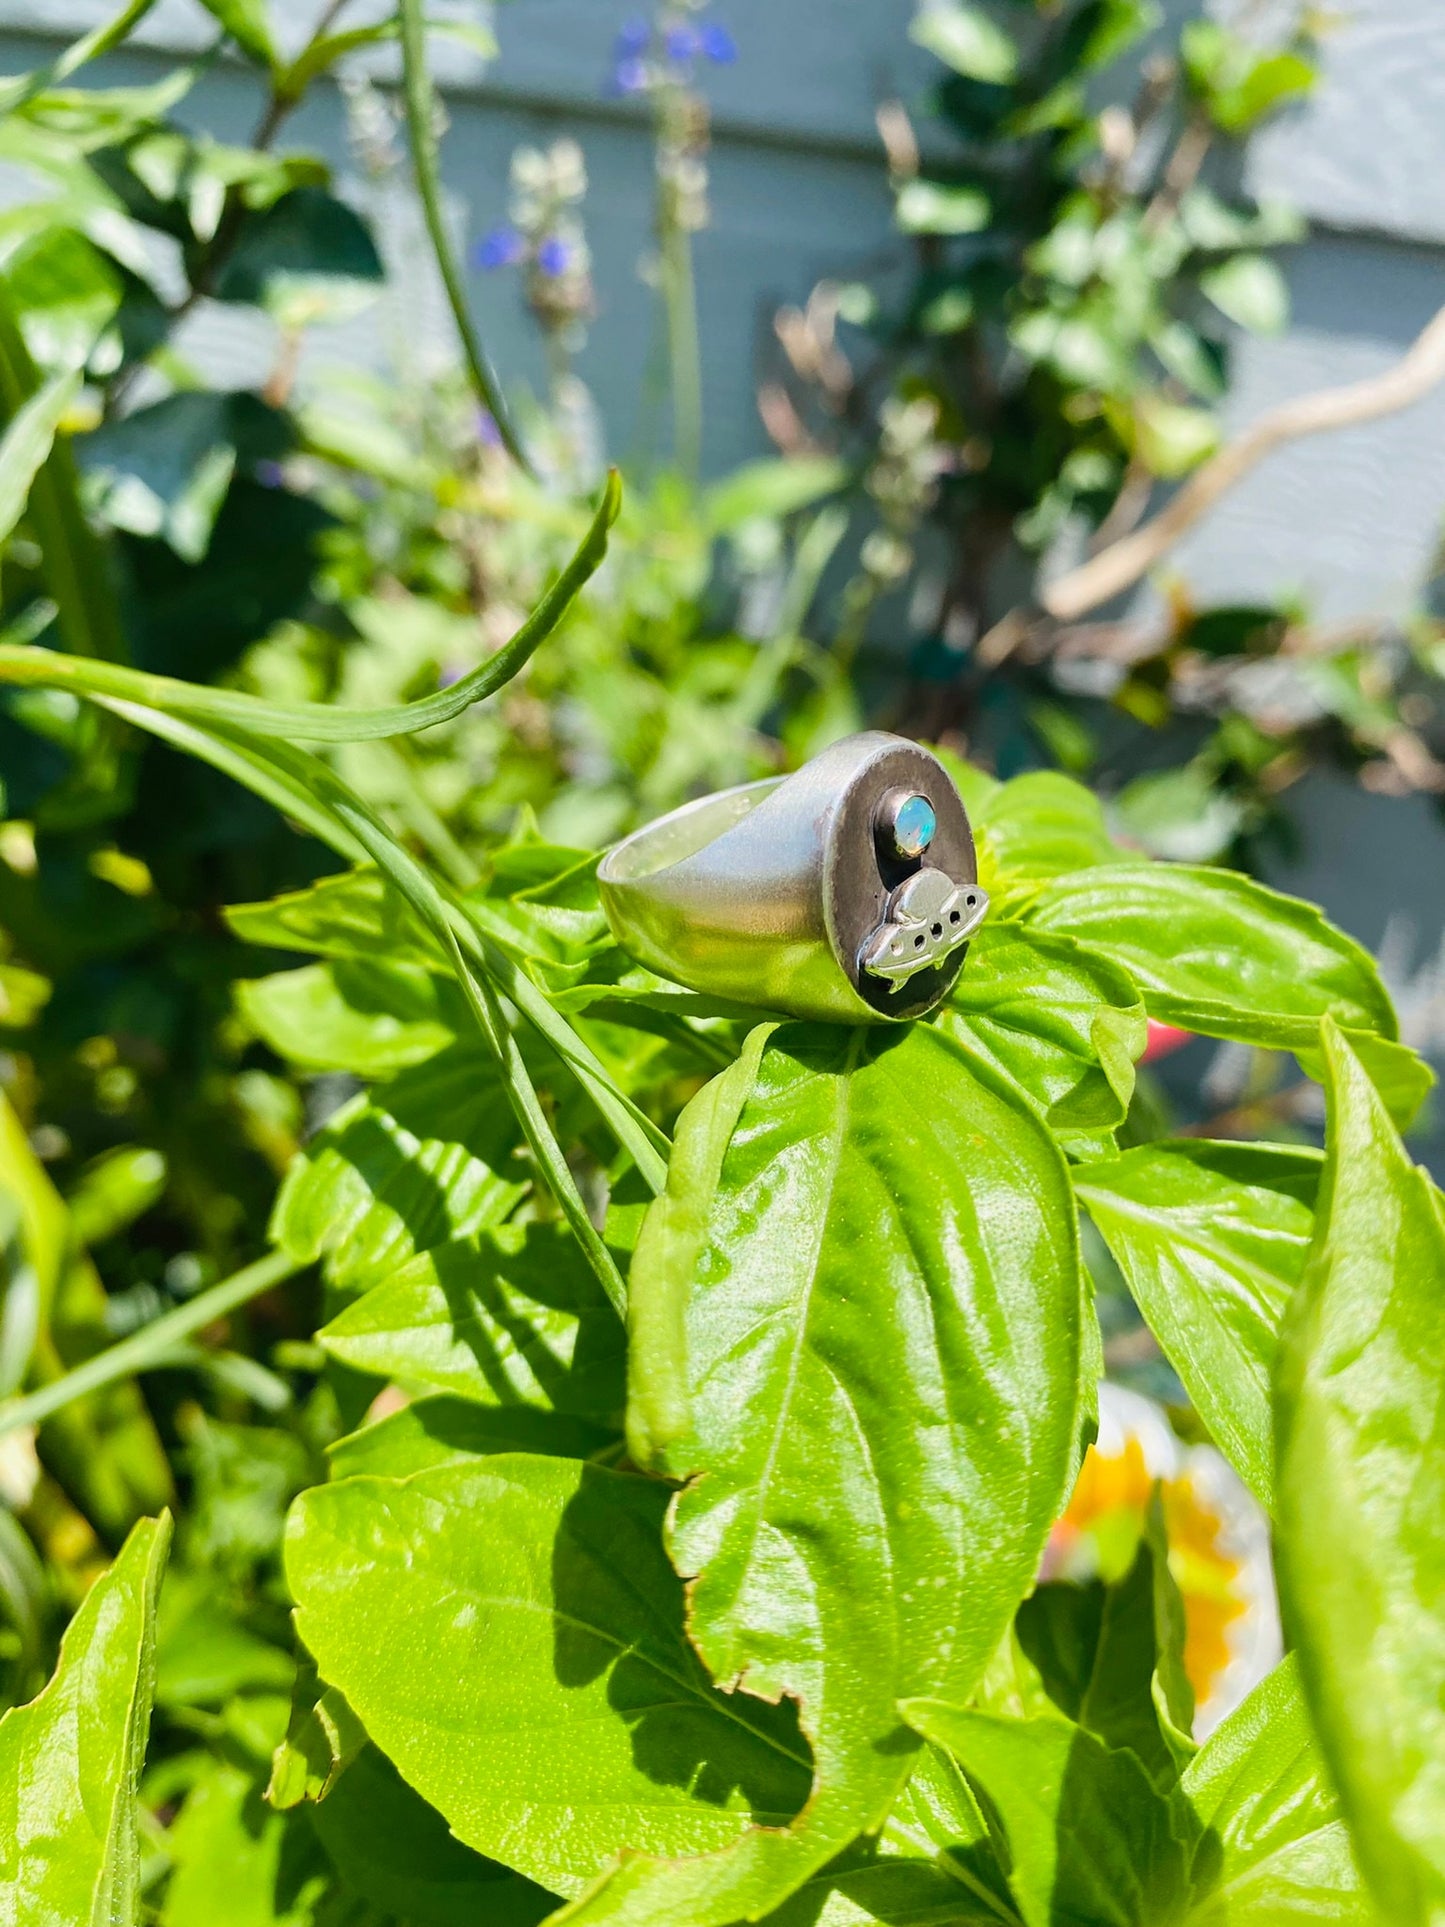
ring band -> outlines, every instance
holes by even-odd
[[[973,836],[957,789],[939,761],[912,741],[869,731],[834,744],[791,776],[743,785],[689,803],[637,831],[608,853],[597,870],[602,904],[617,943],[652,971],[703,994],[799,1017],[854,1024],[910,1020],[926,1014],[948,994],[989,903],[979,886]]]

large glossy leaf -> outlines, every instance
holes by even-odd
[[[326,1255],[328,1279],[351,1296],[386,1278],[415,1254],[502,1222],[526,1189],[512,1155],[518,1131],[492,1062],[471,1046],[456,1046],[343,1107],[308,1146],[283,1183],[271,1228],[276,1241],[300,1259]]]
[[[1277,1463],[1278,1566],[1286,1625],[1298,1652],[1305,1696],[1367,1879],[1391,1927],[1438,1921],[1445,1913],[1445,1509],[1445,1207],[1426,1174],[1412,1165],[1362,1065],[1332,1025],[1324,1026],[1330,1119],[1314,1246],[1281,1346],[1277,1370]]]
[[[170,1536],[169,1519],[138,1523],[109,1572],[96,1582],[67,1630],[55,1676],[37,1699],[0,1719],[0,1917],[19,1926],[51,1921],[70,1927],[135,1927],[140,1918],[140,1852],[136,1822],[136,1791],[150,1717],[155,1602]]]
[[[886,1813],[913,1761],[895,1703],[906,1694],[970,1691],[1029,1583],[1068,1474],[1077,1387],[1079,1279],[1066,1176],[1047,1132],[1007,1085],[955,1041],[926,1026],[884,1033],[797,1026],[756,1032],[739,1063],[700,1095],[681,1122],[667,1196],[649,1214],[632,1268],[630,1440],[638,1460],[690,1481],[674,1504],[668,1538],[675,1565],[690,1576],[690,1634],[715,1678],[748,1694],[795,1696],[818,1763],[813,1799],[795,1830],[749,1835],[731,1855],[669,1867],[631,1859],[578,1910],[578,1920],[726,1922],[767,1909]]]
[[[288,1532],[286,1564],[301,1636],[326,1679],[339,1687],[373,1738],[465,1843],[561,1894],[577,1893],[624,1843],[654,1853],[700,1852],[735,1839],[754,1823],[784,1825],[808,1794],[809,1755],[786,1711],[715,1690],[683,1634],[682,1589],[663,1552],[660,1531],[668,1490],[655,1482],[558,1459],[511,1455],[395,1481],[361,1478],[312,1489],[297,1502]]]
[[[1119,965],[1066,937],[1039,934],[1026,925],[1004,922],[985,926],[973,943],[941,1023],[947,1029],[959,1024],[974,1047],[1017,1085],[1060,1138],[1110,1132],[1124,1120],[1134,1087],[1134,1064],[1147,1042],[1147,1020],[1135,986]]]
[[[995,788],[982,803],[974,824],[981,846],[981,879],[991,892],[997,887],[1003,895],[1019,884],[1033,883],[1097,866],[1147,860],[1133,857],[1109,835],[1099,800],[1088,788],[1059,772],[1041,771],[1019,776]]]
[[[1273,1428],[1270,1385],[1280,1323],[1304,1265],[1313,1225],[1312,1207],[1320,1173],[1320,1156],[1309,1149],[1178,1140],[1140,1147],[1108,1162],[1083,1166],[1075,1173],[1075,1189],[1123,1272],[1135,1299],[1220,1449],[1265,1506],[1273,1504]]]
[[[1269,889],[1237,873],[1198,866],[1144,864],[1098,867],[1049,881],[1028,911],[1031,924],[1042,930],[1059,931],[1100,950],[1123,966],[1139,985],[1151,1016],[1196,1032],[1287,1050],[1315,1050],[1320,1016],[1332,1012],[1341,1024],[1392,1039],[1398,1034],[1395,1014],[1374,962],[1363,948],[1329,924],[1317,908]]]
[[[364,1371],[489,1405],[528,1404],[604,1418],[622,1412],[626,1342],[621,1324],[574,1242],[559,1225],[516,1224],[419,1254],[344,1310],[319,1336],[332,1355]]]
[[[465,1464],[504,1452],[586,1459],[616,1442],[616,1433],[608,1428],[558,1412],[527,1405],[486,1406],[442,1394],[414,1399],[400,1410],[368,1424],[327,1448],[333,1478],[347,1478],[366,1475],[398,1478],[447,1465]]]
[[[1183,1774],[1183,1788],[1202,1829],[1191,1872],[1194,1895],[1188,1918],[1190,1927],[1293,1927],[1294,1923],[1332,1922],[1365,1927],[1376,1918],[1363,1893],[1347,1835],[1309,1724],[1294,1660],[1289,1657],[1217,1729]]]
[[[469,1030],[468,1014],[448,985],[420,964],[369,959],[342,959],[332,964],[317,964],[237,985],[237,999],[242,1014],[254,1030],[286,1061],[307,1069],[345,1071],[361,1077],[386,1076],[430,1059]]]
[[[1064,1719],[1007,1720],[932,1701],[911,1701],[903,1709],[916,1727],[954,1756],[977,1791],[1024,1927],[1160,1927],[1179,1918],[1185,1898],[1194,1823],[1186,1801],[1156,1792],[1132,1751],[1114,1751],[1083,1729]]]

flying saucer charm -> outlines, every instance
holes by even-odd
[[[604,858],[597,873],[603,906],[617,942],[648,968],[704,995],[795,1016],[856,1024],[908,1020],[925,1015],[946,997],[989,905],[978,881],[973,837],[958,791],[938,760],[916,744],[878,731],[839,741],[790,777],[741,786],[683,806],[627,838]]]

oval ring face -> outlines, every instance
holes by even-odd
[[[649,968],[703,994],[800,1017],[852,1024],[909,1020],[925,1014],[947,995],[988,904],[978,882],[972,834],[955,786],[936,757],[905,739],[873,731],[834,744],[791,776],[748,785],[687,804],[640,830],[607,854],[597,872],[603,904],[618,943]]]
[[[876,736],[877,750],[862,761],[839,797],[826,847],[824,905],[836,960],[873,1018],[898,1021],[923,1016],[946,996],[962,965],[964,949],[987,912],[987,895],[979,888],[973,837],[957,790],[936,757],[904,739]]]

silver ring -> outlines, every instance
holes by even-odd
[[[911,1020],[929,1012],[948,994],[989,904],[978,884],[974,839],[958,791],[938,760],[913,742],[870,731],[836,743],[792,775],[726,790],[685,805],[639,830],[608,853],[597,870],[602,904],[617,943],[652,971],[703,994],[798,1017],[854,1024]]]

